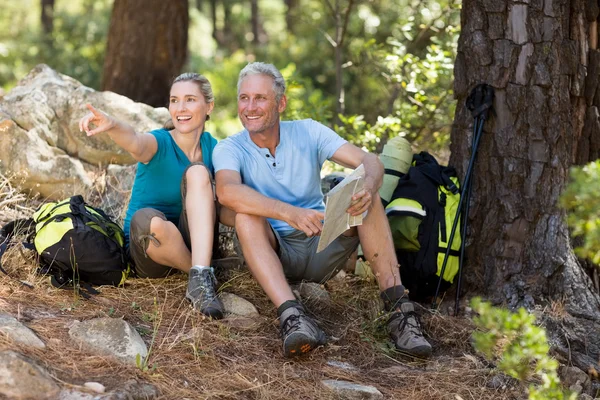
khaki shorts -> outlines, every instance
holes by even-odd
[[[145,253],[151,241],[155,246],[160,246],[160,243],[151,231],[150,226],[152,218],[157,217],[167,221],[165,214],[158,210],[151,208],[142,208],[135,212],[130,222],[129,243],[129,255],[130,259],[134,265],[137,276],[144,278],[159,278],[167,276],[175,270],[172,267],[160,264],[154,261]],[[179,219],[178,228],[188,249],[191,249],[190,233],[188,225],[187,214],[185,206],[186,202],[187,185],[186,178],[187,169],[195,165],[205,165],[200,162],[190,164],[186,169],[181,180],[182,210]]]
[[[308,237],[303,231],[295,230],[291,233],[282,237],[273,229],[276,239],[279,245],[278,255],[282,263],[285,276],[292,283],[304,281],[323,283],[330,279],[342,269],[349,258],[356,249],[359,243],[359,236],[347,236],[341,235],[320,253],[316,253],[320,236]]]

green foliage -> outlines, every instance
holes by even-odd
[[[600,190],[598,183],[600,180],[600,161],[594,161],[582,167],[573,167],[570,172],[571,181],[561,196],[560,203],[568,212],[567,220],[574,237],[579,239],[581,244],[575,248],[576,253],[581,257],[590,259],[595,264],[600,264]]]
[[[100,85],[112,0],[82,0],[75,2],[57,1],[54,13],[54,29],[50,37],[46,37],[41,28],[39,20],[40,11],[40,1],[30,0],[19,2],[9,2],[4,0],[3,11],[0,15],[0,86],[8,89],[13,85],[37,64],[44,63],[64,74],[71,76],[88,86],[99,89]]]
[[[474,323],[481,330],[473,333],[474,347],[490,358],[497,358],[499,369],[511,377],[524,381],[528,381],[534,378],[541,380],[541,384],[536,386],[532,384],[529,388],[529,400],[561,400],[565,399],[574,400],[577,395],[563,392],[557,373],[558,362],[548,355],[549,347],[544,328],[535,325],[535,317],[521,307],[515,314],[506,309],[493,307],[490,303],[484,302],[476,298],[471,301],[471,306],[479,315],[474,318]]]
[[[288,82],[288,106],[283,119],[312,118],[332,127],[352,142],[371,151],[379,151],[390,136],[402,135],[417,145],[434,151],[447,146],[455,107],[452,98],[452,72],[458,34],[460,0],[417,0],[339,1],[339,16],[346,18],[346,9],[350,4],[342,44],[342,82],[344,89],[344,109],[340,126],[333,126],[337,100],[336,93],[335,42],[340,39],[335,32],[336,15],[325,0],[306,0],[289,12],[282,0],[259,0],[259,35],[256,42],[252,32],[250,3],[239,0],[216,1],[216,32],[213,32],[211,2],[190,2],[189,61],[185,69],[206,74],[215,88],[216,108],[207,129],[221,139],[242,129],[237,117],[236,92],[237,73],[246,63],[257,60],[271,62],[281,69]],[[19,2],[1,0],[3,12],[0,16],[0,86],[8,90],[38,63],[45,63],[95,89],[100,89],[104,54],[113,0],[88,0],[56,1],[53,34],[46,38],[40,26],[40,0],[26,0]],[[290,31],[286,23],[287,17],[294,25]]]

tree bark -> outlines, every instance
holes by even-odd
[[[53,18],[54,12],[55,0],[41,0],[41,24],[43,32],[46,37],[51,37],[53,30]]]
[[[570,360],[585,371],[592,364],[596,369],[600,352],[600,299],[592,283],[573,253],[564,212],[558,205],[558,199],[567,182],[569,167],[598,157],[600,146],[598,67],[600,52],[590,48],[590,33],[598,16],[597,1],[573,0],[533,0],[526,2],[501,0],[464,0],[461,17],[462,27],[455,67],[455,93],[458,103],[451,137],[452,163],[463,177],[471,154],[473,119],[465,106],[465,100],[470,90],[478,83],[485,82],[495,87],[494,113],[484,127],[473,174],[473,195],[471,200],[465,275],[469,289],[483,294],[498,304],[533,309],[535,305],[550,305],[546,322],[557,351],[569,356]]]
[[[296,32],[295,27],[296,29],[297,9],[299,0],[284,0],[287,9],[285,18],[286,22],[287,29],[289,33],[295,34]]]
[[[115,0],[111,17],[111,22],[104,65],[102,89],[116,92],[137,101],[154,106],[166,106],[172,79],[180,73],[187,59],[187,49],[189,18],[188,11],[188,0]]]
[[[252,41],[255,46],[259,43],[259,15],[258,0],[251,0],[251,22],[253,38]]]

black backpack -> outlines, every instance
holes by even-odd
[[[124,283],[131,271],[124,247],[124,232],[104,211],[86,204],[82,196],[78,195],[59,202],[48,202],[39,207],[31,219],[23,219],[12,221],[0,229],[0,270],[6,273],[1,264],[1,259],[7,248],[16,243],[11,239],[16,235],[23,234],[27,239],[21,243],[27,248],[37,250],[40,267],[38,272],[50,275],[52,284],[57,287],[83,286],[90,291],[89,285],[109,285],[118,286]]]
[[[461,242],[460,229],[455,234],[443,275],[440,279],[441,271],[453,222],[458,211],[460,197],[458,177],[453,167],[441,166],[433,156],[426,152],[422,152],[413,156],[413,162],[407,173],[403,174],[386,169],[386,174],[392,174],[400,178],[389,203],[383,200],[393,237],[403,285],[409,289],[411,298],[422,301],[429,297],[434,296],[439,282],[441,292],[450,287],[459,268],[459,259]]]

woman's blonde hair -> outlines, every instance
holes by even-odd
[[[214,95],[212,90],[212,86],[206,77],[198,73],[186,72],[176,77],[171,83],[171,87],[176,83],[189,81],[197,84],[207,104],[213,102],[214,102]],[[170,130],[174,129],[173,121],[170,119],[164,123],[164,129]],[[210,115],[206,115],[206,121],[210,120]]]

